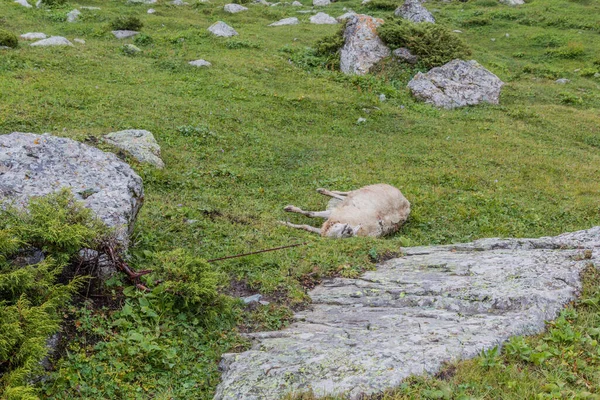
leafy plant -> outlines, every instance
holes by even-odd
[[[18,47],[18,39],[16,35],[11,32],[1,29],[0,30],[0,46],[5,46],[9,47],[14,48]]]
[[[119,16],[113,20],[110,24],[111,30],[124,30],[139,31],[143,27],[143,23],[138,17],[134,16]]]
[[[385,10],[392,11],[396,9],[399,5],[397,1],[391,0],[372,0],[367,3],[367,8],[374,10]]]
[[[147,46],[153,44],[154,42],[153,38],[146,34],[143,33],[136,35],[134,39],[134,43],[138,46]]]
[[[572,59],[580,57],[585,54],[585,49],[582,43],[570,43],[565,46],[560,47],[555,49],[550,49],[546,51],[546,54],[555,57],[567,59]]]
[[[467,57],[471,55],[471,51],[462,39],[445,27],[439,24],[419,23],[414,23],[404,20],[394,20],[385,23],[378,28],[379,35],[384,42],[392,48],[406,47],[414,54],[418,56],[421,64],[429,68],[442,65],[454,59]]]
[[[47,6],[52,7],[61,6],[66,4],[68,0],[42,0],[42,4]]]
[[[322,64],[329,69],[338,69],[339,67],[340,53],[339,53],[344,44],[343,34],[345,29],[345,24],[343,24],[336,33],[319,39],[315,44],[315,56],[323,58]]]

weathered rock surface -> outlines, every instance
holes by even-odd
[[[311,17],[310,18],[310,22],[314,24],[337,24],[338,22],[336,19],[325,13],[321,12],[320,12],[315,15]]]
[[[20,5],[25,7],[29,8],[33,7],[26,1],[28,0],[15,0],[14,2]]]
[[[331,4],[331,1],[329,0],[313,0],[313,6],[327,6]]]
[[[358,14],[348,18],[347,24],[344,33],[345,42],[340,53],[340,67],[341,71],[347,74],[355,74],[362,75],[368,73],[370,68],[382,59],[390,55],[390,50],[377,35],[376,31],[378,26],[382,24],[383,20],[371,17],[367,15]]]
[[[70,23],[77,21],[81,13],[79,10],[75,9],[67,13],[67,22],[71,22]]]
[[[191,61],[187,64],[189,64],[196,67],[209,67],[212,65],[211,63],[207,61],[202,59],[198,59],[198,60]]]
[[[474,61],[453,60],[443,66],[434,68],[426,73],[419,73],[408,83],[408,87],[416,98],[439,107],[450,109],[478,104],[484,102],[498,105],[501,89],[504,84],[498,77]]]
[[[269,26],[280,26],[291,25],[295,25],[299,24],[299,22],[298,18],[294,17],[292,17],[288,18],[282,19],[276,22],[269,24]]]
[[[404,4],[395,10],[395,15],[411,21],[419,23],[422,22],[435,23],[435,20],[433,16],[422,4],[421,0],[405,0]]]
[[[232,3],[230,4],[226,4],[224,7],[224,11],[230,13],[236,13],[246,11],[249,9],[239,4]]]
[[[47,35],[43,33],[39,32],[30,32],[20,35],[20,38],[24,40],[33,40],[46,39],[47,37]]]
[[[148,4],[153,4],[157,3],[157,0],[127,0],[128,3]]]
[[[405,48],[398,48],[392,52],[393,57],[399,61],[411,64],[416,64],[418,60],[418,56],[412,54],[409,49]]]
[[[290,4],[293,6],[297,7],[301,7],[304,5],[300,2],[298,1],[294,1]]]
[[[73,140],[46,135],[38,135],[30,133],[13,133],[0,136],[0,203],[25,206],[32,197],[46,195],[66,187],[101,219],[109,226],[116,229],[117,238],[126,246],[138,211],[143,203],[143,190],[141,178],[125,163],[120,160],[113,154],[107,153]]]
[[[138,31],[126,30],[114,30],[116,31],[111,31],[115,38],[119,39],[123,39],[130,38],[134,36],[139,34],[139,32]]]
[[[221,367],[224,371],[221,383],[216,390],[215,400],[279,399],[288,391],[300,392],[311,389],[319,396],[334,393],[346,393],[349,398],[356,399],[363,393],[375,393],[400,384],[403,379],[416,374],[433,374],[447,361],[474,357],[482,351],[501,344],[512,336],[533,334],[543,331],[546,320],[552,320],[566,303],[574,299],[581,287],[580,273],[588,262],[600,260],[600,226],[591,229],[549,238],[533,239],[484,239],[472,243],[444,246],[406,248],[406,256],[388,261],[357,279],[336,278],[325,282],[309,293],[313,301],[312,309],[296,315],[296,322],[282,331],[251,334],[255,342],[251,350],[238,354],[224,354]],[[583,249],[592,249],[592,260],[582,259]]]
[[[73,44],[67,39],[63,37],[59,36],[53,36],[51,37],[46,39],[40,40],[30,44],[30,46],[39,46],[43,47],[52,46],[73,46]]]
[[[500,2],[507,5],[512,6],[522,5],[525,4],[524,0],[500,0]]]
[[[237,31],[235,31],[235,29],[225,23],[226,22],[219,21],[209,27],[208,30],[210,32],[216,36],[223,37],[230,37],[238,35]]]
[[[336,20],[339,22],[343,22],[347,20],[351,17],[355,15],[357,15],[357,13],[353,11],[349,11],[337,17]]]
[[[148,163],[158,168],[163,168],[164,164],[160,156],[160,147],[151,132],[144,130],[138,130],[130,129],[107,134],[103,138],[105,142],[129,153],[137,160],[142,163]]]

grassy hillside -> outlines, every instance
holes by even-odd
[[[332,273],[352,277],[373,266],[372,260],[387,251],[398,251],[401,246],[461,242],[489,236],[536,237],[600,225],[600,77],[593,76],[600,71],[600,3],[596,0],[536,0],[515,9],[490,0],[459,2],[427,1],[438,22],[459,31],[478,61],[506,82],[499,106],[480,106],[452,111],[438,110],[414,101],[405,87],[413,72],[382,68],[372,76],[350,77],[312,65],[308,48],[319,38],[335,33],[340,27],[308,24],[309,14],[298,14],[299,7],[250,5],[247,12],[231,15],[222,11],[223,0],[174,7],[160,0],[153,15],[145,14],[150,6],[125,4],[124,0],[73,2],[47,10],[22,8],[8,0],[0,0],[0,28],[19,34],[32,31],[86,40],[70,48],[35,48],[22,41],[17,50],[0,50],[0,134],[18,131],[55,134],[93,143],[105,133],[130,128],[151,130],[161,146],[166,167],[162,172],[129,160],[144,180],[146,199],[133,237],[132,265],[142,268],[176,247],[190,255],[208,259],[304,241],[306,246],[212,264],[222,275],[223,293],[264,293],[273,304],[245,313],[238,304],[207,316],[202,310],[187,310],[126,290],[128,309],[109,311],[91,307],[71,310],[79,332],[71,350],[42,389],[47,398],[210,398],[218,379],[217,365],[221,352],[243,348],[244,342],[236,333],[241,329],[278,329],[287,322],[292,308],[306,303],[305,287]],[[327,201],[313,190],[320,186],[343,191],[380,181],[399,187],[413,205],[410,220],[395,237],[383,239],[326,240],[277,225],[276,220],[306,221],[281,210],[289,203],[308,209],[323,209]],[[119,15],[136,15],[145,23],[137,40],[118,41],[109,33],[110,22]],[[393,11],[369,9],[358,0],[339,1],[323,10],[336,17],[346,8],[387,19]],[[205,29],[217,20],[228,22],[241,34],[232,39],[214,38]],[[96,11],[84,10],[79,22],[65,23],[65,13],[81,5],[102,7]],[[266,27],[270,22],[296,15],[302,24],[289,27]],[[192,68],[186,62],[201,58],[213,63],[209,69]],[[122,51],[123,43],[136,43],[143,51],[132,56]],[[124,283],[109,282],[117,299]],[[558,77],[572,81],[565,85],[553,83]],[[150,340],[141,344],[134,330]]]

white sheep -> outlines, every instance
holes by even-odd
[[[299,213],[306,216],[326,219],[321,228],[314,227],[307,225],[298,225],[287,222],[279,221],[284,225],[294,228],[300,229],[319,234],[324,237],[337,238],[343,238],[357,236],[381,237],[396,232],[407,219],[410,212],[410,203],[397,188],[386,184],[376,184],[363,187],[354,191],[346,192],[331,191],[324,189],[317,189],[318,193],[328,196],[338,200],[331,209],[324,211],[305,211],[297,207],[290,205],[283,209],[288,212]]]

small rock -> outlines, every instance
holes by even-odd
[[[337,17],[336,20],[339,22],[343,22],[347,20],[353,16],[358,14],[351,10]]]
[[[87,6],[83,6],[79,8],[90,10],[98,10],[102,9],[99,7]]]
[[[124,39],[132,37],[139,34],[139,32],[138,31],[124,30],[115,30],[117,31],[112,31],[112,34],[118,39]]]
[[[421,0],[405,0],[404,4],[395,10],[394,14],[410,21],[420,23],[420,22],[435,23],[435,20],[432,14],[422,5]]]
[[[416,64],[418,60],[417,56],[412,54],[409,49],[405,48],[398,48],[392,52],[393,57],[399,61],[400,62],[405,62],[409,64]]]
[[[233,4],[226,4],[224,7],[224,11],[230,13],[236,13],[249,10],[248,9],[248,8],[243,6],[239,4],[231,3]]]
[[[125,54],[132,55],[138,53],[140,53],[142,50],[138,47],[132,44],[125,44],[122,49]]]
[[[189,5],[189,3],[185,2],[182,0],[173,0],[170,4],[178,6]]]
[[[28,33],[27,33],[20,35],[20,38],[24,40],[35,40],[46,39],[47,37],[47,35],[43,33],[39,32],[30,32]]]
[[[73,41],[80,44],[84,44],[86,43],[84,39],[76,38],[74,38]]]
[[[379,97],[379,101],[381,102],[385,102],[387,99],[385,95],[386,94],[380,94]]]
[[[600,73],[598,72],[597,71],[594,75],[595,78],[600,78]]]
[[[509,38],[510,36],[509,32],[508,34],[507,32],[505,35],[506,38]]]
[[[148,14],[152,14],[156,13],[156,10],[152,8],[148,9],[147,12]]]
[[[259,302],[260,305],[266,306],[270,304],[270,302],[269,301],[261,300]]]
[[[209,67],[212,65],[211,63],[207,61],[202,59],[198,59],[198,60],[191,61],[187,64],[189,64],[196,67]]]
[[[331,1],[329,0],[313,0],[313,6],[327,6],[331,4]]]
[[[501,3],[506,5],[513,6],[521,5],[525,4],[524,0],[500,0]]]
[[[462,33],[462,31],[460,30],[453,30],[454,33]]]
[[[157,2],[157,0],[127,0],[128,3],[146,4],[156,4]]]
[[[107,134],[103,138],[105,142],[129,153],[137,160],[142,163],[148,163],[158,168],[163,168],[164,164],[160,157],[160,147],[151,132],[144,130],[135,130],[131,129]]]
[[[310,18],[310,22],[314,24],[336,24],[338,23],[336,19],[323,12],[320,12],[315,15],[311,17]]]
[[[495,38],[491,38],[491,41],[494,42],[497,40]]]
[[[295,25],[299,24],[299,22],[298,18],[294,17],[289,17],[291,18],[286,18],[273,23],[268,26],[278,26],[291,25]]]
[[[28,0],[15,0],[14,2],[20,5],[25,7],[29,8],[33,7],[26,1]]]
[[[256,294],[251,296],[241,298],[241,299],[245,304],[249,304],[258,302],[262,299],[262,295],[260,294]]]
[[[371,0],[363,0],[361,3],[361,5],[365,5],[369,3],[370,3]]]
[[[579,69],[575,69],[574,72],[579,72],[582,70],[578,68]]]
[[[10,50],[14,49],[12,47],[4,46],[0,46],[0,50]]]
[[[74,22],[78,19],[81,14],[81,13],[79,10],[75,9],[68,13],[67,14],[67,22]]]
[[[366,122],[367,121],[366,118],[360,117],[359,119],[358,117],[357,124],[361,124]]]
[[[220,37],[230,37],[238,35],[234,28],[221,21],[218,21],[209,27],[208,30],[210,32],[214,35]]]
[[[301,7],[304,5],[298,1],[294,1],[290,4],[293,6],[297,7]]]
[[[560,78],[555,81],[556,84],[565,84],[570,83],[570,80],[565,78]]]
[[[70,41],[63,37],[57,36],[52,36],[52,37],[35,42],[30,45],[31,46],[39,46],[43,47],[50,46],[73,46],[73,45]]]

